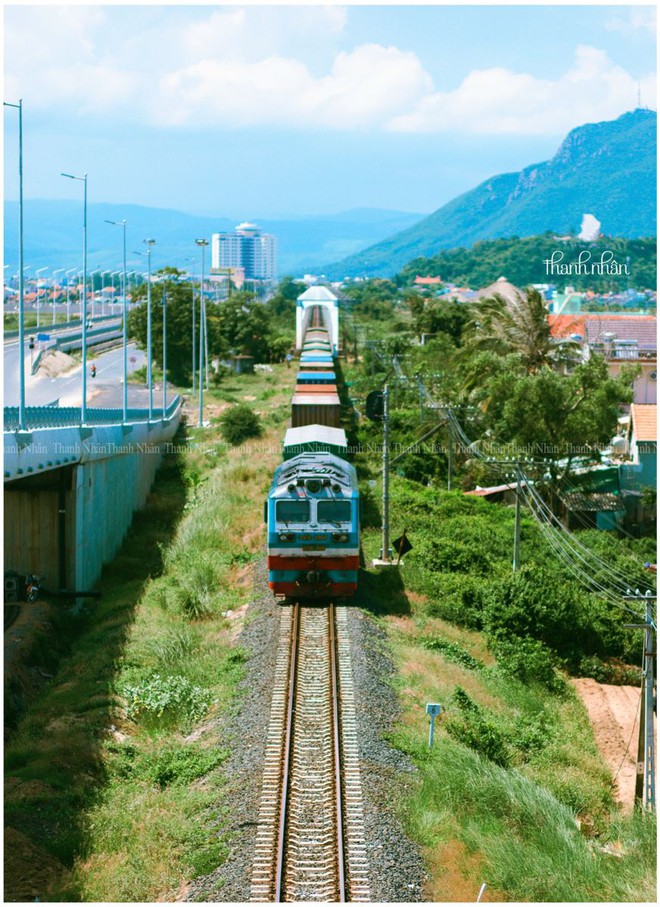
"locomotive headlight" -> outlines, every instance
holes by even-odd
[[[333,534],[333,540],[339,542],[347,542],[348,540],[348,535],[344,533],[337,533]]]
[[[289,541],[293,541],[294,539],[294,534],[290,533],[289,534],[285,533],[283,533],[279,535],[279,540],[283,542]]]

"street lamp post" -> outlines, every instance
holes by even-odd
[[[127,422],[127,411],[128,407],[127,390],[127,379],[128,375],[127,362],[127,307],[126,284],[127,275],[126,270],[126,219],[120,222],[110,221],[106,221],[107,223],[121,227],[123,231],[123,267],[122,290],[122,331],[123,353],[123,422]]]
[[[167,399],[167,377],[166,373],[167,365],[167,337],[166,314],[167,303],[166,288],[165,284],[163,284],[163,288],[162,307],[163,311],[162,315],[163,323],[163,363],[162,367],[163,373],[163,396],[162,419],[166,419]]]
[[[105,313],[105,276],[110,275],[112,280],[112,270],[101,271],[101,314],[104,315]]]
[[[195,297],[194,274],[194,259],[192,258],[185,261],[193,263],[191,271],[191,294],[192,316],[192,392],[191,392],[194,399],[196,383],[196,336]]]
[[[64,268],[60,268],[53,271],[53,294],[52,298],[53,312],[53,317],[52,324],[54,328],[56,324],[56,306],[55,283],[55,278],[58,273],[62,273],[66,270]]]
[[[25,367],[24,344],[24,292],[23,237],[23,164],[22,141],[23,134],[22,123],[22,99],[19,99],[18,104],[4,102],[4,106],[12,107],[18,110],[19,140],[19,344],[20,354],[19,377],[19,431],[25,431]]]
[[[66,271],[66,301],[67,323],[71,322],[70,321],[70,275],[76,273],[78,269],[74,268]]]
[[[49,270],[48,266],[36,269],[36,300],[37,322],[36,326],[38,330],[40,326],[40,298],[39,275],[40,273]]]
[[[82,324],[82,392],[81,423],[85,425],[87,414],[87,291],[87,180],[88,174],[86,173],[81,177],[65,173],[60,173],[64,177],[84,182],[83,229],[83,279],[81,316]]]
[[[147,354],[148,358],[147,363],[149,398],[149,421],[153,416],[153,391],[152,368],[152,321],[151,298],[151,248],[155,241],[154,239],[146,239],[142,241],[147,245],[148,277],[148,299],[147,322],[147,345],[148,349]]]
[[[204,293],[204,249],[209,244],[207,239],[196,239],[195,242],[201,249],[200,299],[200,317],[199,340],[199,405],[198,426],[203,427],[203,392],[204,352],[204,341],[206,322],[206,315]]]

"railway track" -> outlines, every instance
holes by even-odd
[[[337,902],[370,900],[350,653],[345,607],[306,607],[294,605],[282,608],[279,632],[277,666],[267,736],[266,752],[250,896],[250,901],[314,901]]]

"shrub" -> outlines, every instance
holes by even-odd
[[[439,651],[449,660],[471,670],[478,670],[484,667],[483,663],[473,656],[457,643],[438,637],[426,637],[419,640],[424,647],[433,651]]]
[[[247,404],[239,404],[225,411],[220,417],[220,429],[223,439],[233,445],[238,445],[250,438],[259,437],[262,432],[261,419]]]
[[[505,736],[497,726],[494,721],[469,695],[462,687],[455,687],[453,699],[462,715],[461,719],[453,716],[448,718],[444,725],[447,731],[452,737],[491,761],[503,767],[508,767],[511,762],[511,755],[506,742]]]
[[[118,691],[126,701],[126,714],[129,719],[138,720],[144,717],[148,720],[163,719],[169,722],[179,719],[188,720],[197,720],[203,717],[211,706],[213,699],[210,691],[193,684],[181,675],[168,676],[155,673],[135,684],[127,684]]]
[[[187,784],[207,774],[225,760],[227,756],[227,751],[216,749],[202,749],[189,743],[182,746],[172,745],[160,751],[154,760],[149,762],[147,773],[149,779],[163,788],[171,784]]]
[[[455,573],[434,577],[432,598],[426,609],[430,616],[440,617],[471,629],[481,630],[483,626],[484,597],[486,586],[485,580],[466,574]]]
[[[422,556],[424,565],[427,569],[437,572],[449,572],[466,573],[475,572],[481,574],[488,572],[490,568],[490,560],[480,548],[446,538],[433,538],[424,544]]]
[[[495,638],[491,642],[491,649],[497,660],[497,670],[506,676],[512,677],[526,684],[537,682],[552,692],[559,692],[564,689],[565,683],[562,677],[556,670],[556,659],[546,645],[538,640],[520,637],[515,639]]]

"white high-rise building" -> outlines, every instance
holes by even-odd
[[[238,225],[233,233],[218,233],[212,235],[212,270],[221,270],[230,268],[234,270],[242,269],[247,280],[272,280],[276,278],[276,238],[268,234],[263,234],[258,225],[246,222]]]

